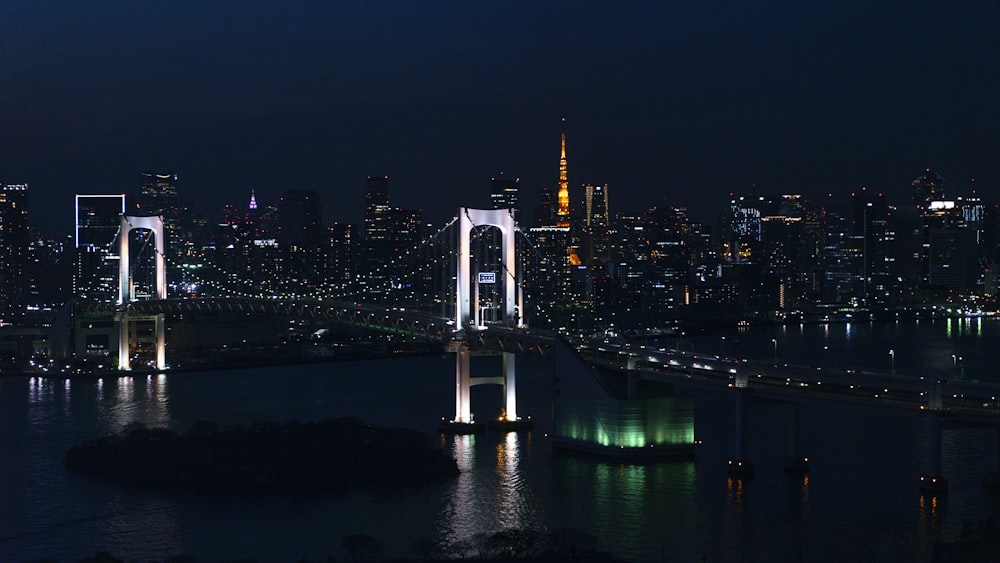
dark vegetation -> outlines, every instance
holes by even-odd
[[[63,463],[69,469],[142,485],[226,492],[279,492],[313,493],[358,486],[421,486],[459,475],[457,463],[432,444],[430,437],[413,430],[378,428],[352,417],[310,423],[291,422],[283,424],[262,422],[220,430],[214,423],[200,422],[182,434],[166,428],[147,428],[140,424],[129,425],[122,432],[77,445],[67,452]]]

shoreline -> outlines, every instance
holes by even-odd
[[[334,363],[352,361],[383,359],[402,357],[429,356],[441,355],[447,352],[443,350],[424,350],[377,352],[360,352],[322,357],[290,357],[254,358],[237,361],[215,362],[194,365],[190,364],[167,368],[162,370],[153,368],[124,370],[107,369],[98,371],[79,372],[51,371],[47,372],[22,370],[9,373],[0,373],[0,377],[37,377],[62,380],[71,379],[91,380],[109,378],[132,377],[142,375],[153,375],[210,371],[238,370],[259,368]]]

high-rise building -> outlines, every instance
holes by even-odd
[[[125,212],[125,194],[101,195],[83,195],[77,194],[75,200],[75,233],[76,261],[73,283],[73,295],[81,299],[89,299],[104,302],[113,302],[117,299],[119,258],[116,244],[121,222],[120,218]]]
[[[721,221],[725,247],[723,254],[729,263],[738,263],[759,262],[760,244],[762,240],[762,208],[765,202],[763,197],[750,195],[746,196],[733,197],[728,208],[724,212]]]
[[[27,203],[27,184],[0,184],[0,308],[4,311],[22,311],[26,306],[27,283],[26,270],[28,255],[29,233]]]
[[[326,288],[328,293],[332,295],[340,295],[347,289],[354,278],[355,273],[354,268],[355,253],[354,242],[354,229],[351,224],[335,223],[327,228],[326,275]]]
[[[569,194],[568,167],[566,153],[566,136],[564,131],[561,135],[561,154],[559,164],[559,186],[557,198],[558,205],[556,213],[557,217],[557,226],[566,227],[570,227],[570,209]],[[562,122],[565,123],[565,117]]]
[[[491,179],[491,190],[490,197],[492,209],[514,209],[514,215],[515,219],[520,219],[519,186],[519,178],[513,178],[507,177],[501,172],[498,176]]]
[[[314,246],[320,243],[323,237],[322,228],[322,208],[318,194],[312,190],[288,190],[279,202],[278,211],[278,230],[277,237],[279,244],[285,246],[296,245]],[[252,193],[251,206],[256,207],[256,202]]]
[[[585,222],[586,226],[591,227],[607,227],[609,223],[609,213],[608,184],[598,185],[584,184],[586,209]]]
[[[535,226],[550,226],[555,224],[556,201],[553,192],[544,186],[539,194],[538,203],[535,210]]]
[[[862,263],[860,275],[865,288],[866,297],[878,299],[884,288],[882,287],[889,275],[890,248],[886,239],[888,230],[888,214],[889,208],[883,194],[863,188],[853,193],[854,221],[853,235],[859,238]]]
[[[167,266],[171,271],[167,278],[176,281],[181,281],[188,276],[188,271],[181,267],[189,257],[195,257],[208,242],[209,236],[208,221],[190,199],[180,198],[178,190],[179,175],[175,173],[165,173],[143,172],[138,197],[134,200],[129,200],[129,215],[146,216],[159,216],[163,218],[164,234],[163,248],[167,258]],[[135,233],[136,239],[145,235],[139,233]],[[143,265],[139,270],[146,269]]]
[[[918,177],[911,183],[912,189],[912,199],[915,206],[923,210],[928,208],[930,202],[943,200],[945,196],[946,183],[943,177],[938,173],[927,167],[924,173]]]
[[[281,277],[286,289],[294,293],[311,293],[322,284],[324,275],[324,258],[320,250],[325,237],[322,228],[322,209],[318,194],[312,190],[288,190],[280,200],[278,206],[278,224],[277,241],[282,261]]]
[[[416,258],[414,252],[422,236],[421,211],[392,208],[389,203],[388,176],[378,177],[369,176],[367,180],[366,201],[362,247],[364,253],[359,265],[361,282],[366,285],[371,299],[385,298],[392,287],[398,289],[404,283],[403,279],[412,276],[411,264]]]
[[[388,240],[391,220],[389,216],[390,204],[388,189],[388,176],[376,177],[368,176],[367,180],[365,198],[364,231],[364,238],[365,242],[374,241],[383,241]]]
[[[169,210],[175,206],[178,194],[177,190],[178,174],[174,173],[167,173],[141,172],[142,182],[137,204],[137,208],[142,215],[163,215],[165,210]]]

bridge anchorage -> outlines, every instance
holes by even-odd
[[[467,434],[478,432],[488,427],[506,431],[530,430],[534,426],[530,419],[523,420],[517,415],[515,353],[505,349],[500,351],[502,362],[502,375],[471,377],[472,344],[476,340],[475,336],[496,328],[524,332],[522,275],[517,257],[515,240],[516,228],[512,209],[487,210],[460,208],[458,212],[458,235],[454,339],[449,344],[449,351],[455,354],[456,391],[455,418],[441,423],[441,433]],[[471,387],[484,384],[503,385],[503,406],[500,415],[484,423],[475,421],[471,406]],[[496,227],[500,232],[500,253],[497,260],[489,260],[483,255],[476,256],[475,270],[470,242],[472,230],[479,227]],[[481,295],[487,291],[492,294],[502,295],[502,318],[486,320],[481,305]],[[492,264],[499,265],[498,271],[488,271]]]

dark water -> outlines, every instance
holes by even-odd
[[[310,420],[351,414],[381,425],[414,427],[432,434],[440,418],[454,415],[454,360],[445,356],[85,381],[0,377],[0,561],[45,557],[72,560],[104,550],[125,558],[148,561],[186,553],[205,561],[251,558],[263,561],[346,558],[339,540],[348,533],[366,532],[383,542],[385,556],[411,556],[410,545],[421,536],[456,541],[510,527],[546,530],[569,527],[592,533],[604,548],[635,561],[928,561],[934,539],[956,537],[963,522],[987,518],[995,508],[982,491],[981,476],[994,464],[996,433],[982,428],[944,428],[942,468],[952,487],[941,499],[921,498],[915,486],[927,460],[928,424],[920,413],[816,402],[799,405],[801,444],[813,463],[808,479],[785,477],[780,464],[789,447],[791,405],[780,403],[752,403],[745,409],[746,453],[758,466],[755,478],[744,485],[728,483],[724,467],[733,450],[733,398],[725,392],[700,392],[694,396],[695,432],[701,443],[694,462],[627,465],[552,452],[546,434],[550,429],[552,363],[540,358],[518,357],[519,414],[532,415],[539,427],[531,434],[439,438],[464,470],[456,480],[420,491],[344,492],[313,498],[232,498],[140,489],[69,473],[60,466],[64,451],[74,443],[118,430],[133,421],[185,429],[197,420],[214,420],[223,425],[263,420]],[[761,357],[773,356],[775,338],[780,361],[822,362],[824,345],[830,362],[866,369],[887,369],[892,348],[897,372],[955,371],[961,354],[966,376],[993,380],[999,331],[995,321],[895,325],[835,325],[757,331],[695,340],[696,349]],[[494,386],[473,387],[473,410],[483,418],[499,411],[500,393]],[[473,366],[495,371],[490,359],[477,358]]]

